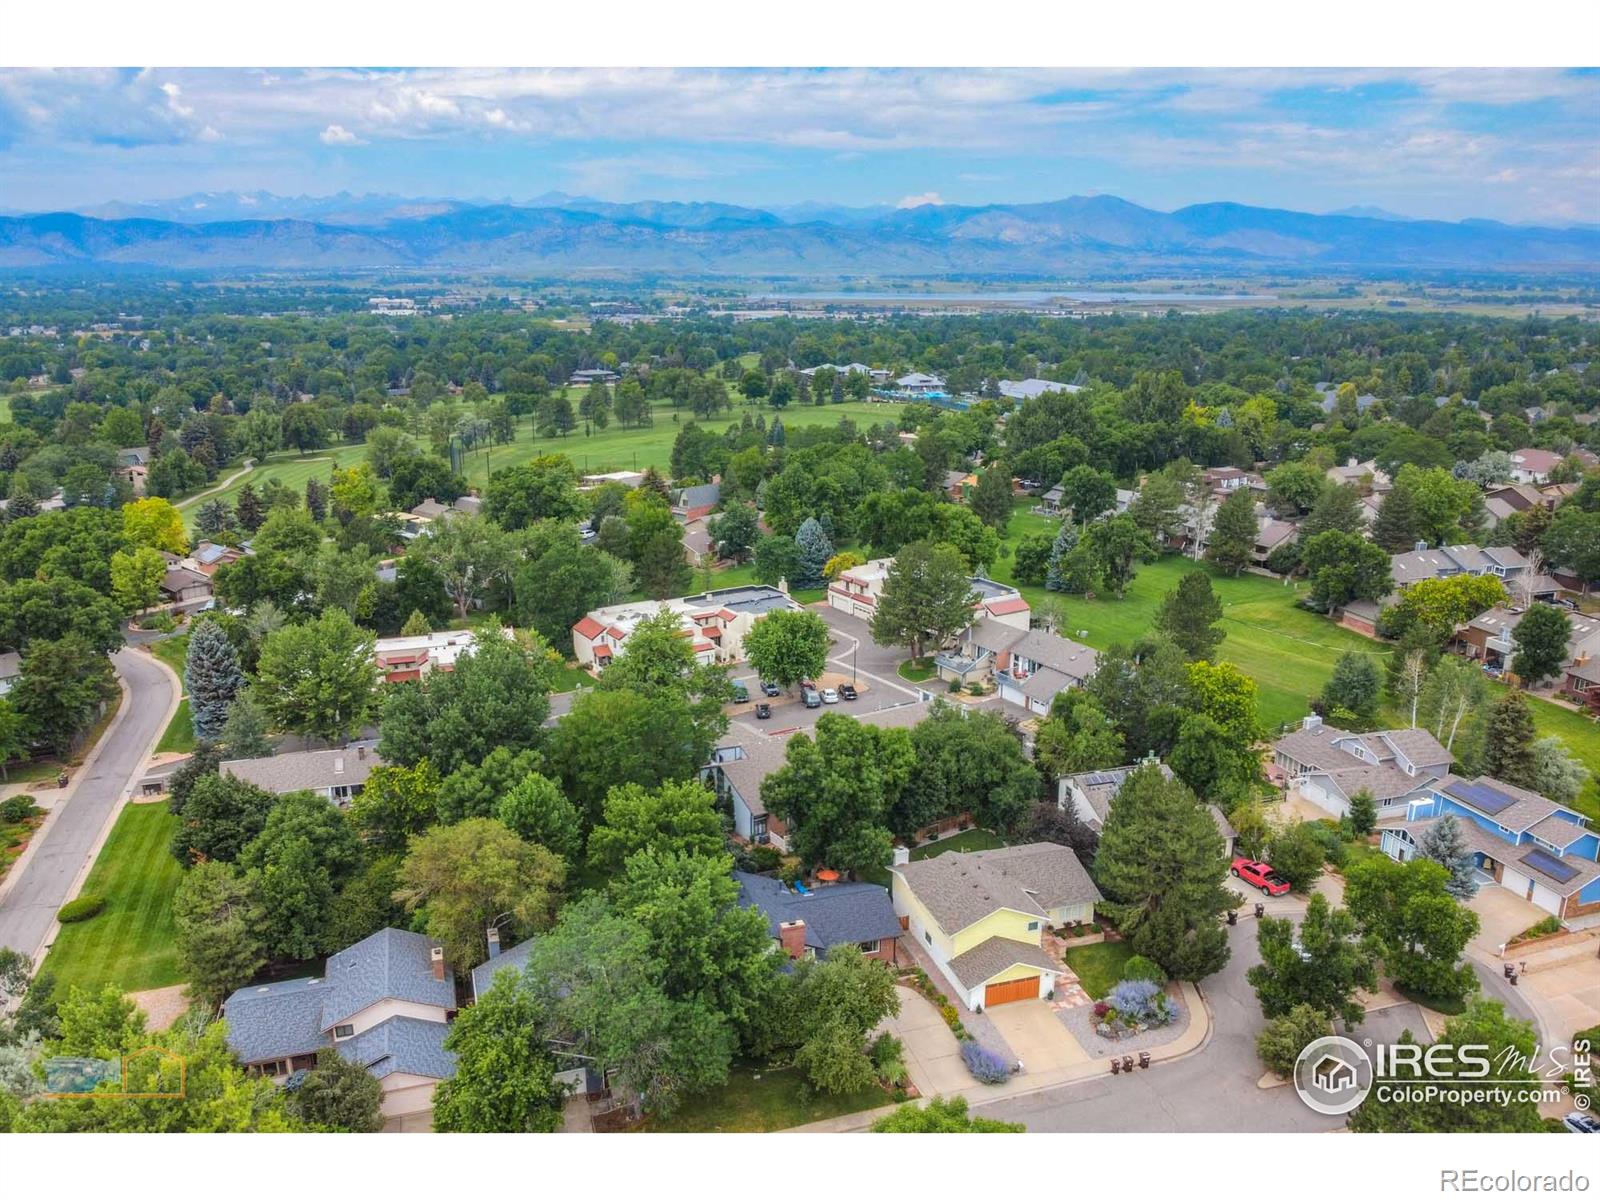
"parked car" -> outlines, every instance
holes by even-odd
[[[839,692],[833,688],[827,688],[822,690],[821,697],[824,704],[835,704],[839,702],[840,698]]]
[[[734,702],[745,702],[750,699],[750,695],[747,686],[741,682],[736,681],[732,683],[732,696]]]
[[[1563,1119],[1563,1125],[1570,1131],[1580,1133],[1595,1133],[1600,1132],[1600,1120],[1588,1113],[1574,1111],[1566,1115]]]
[[[802,691],[809,690],[815,691],[820,690],[816,682],[808,678],[802,680],[800,684]]]
[[[772,713],[771,704],[764,702],[760,702],[756,704],[754,711],[756,719],[761,720],[770,719]]]
[[[770,698],[776,697],[781,694],[781,689],[777,683],[769,680],[764,680],[760,682],[760,689],[763,694]]]
[[[1234,859],[1231,869],[1232,875],[1257,888],[1269,896],[1280,896],[1290,891],[1291,885],[1286,879],[1276,873],[1268,863],[1241,857]]]
[[[809,709],[817,708],[821,706],[823,701],[819,692],[814,688],[802,688],[802,700],[805,707]]]
[[[852,684],[847,683],[839,685],[838,692],[840,699],[847,701],[854,701],[859,698],[857,690]]]

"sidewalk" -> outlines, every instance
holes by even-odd
[[[1022,1074],[997,1087],[975,1083],[945,1095],[965,1097],[974,1111],[987,1104],[1081,1083],[1109,1075],[1109,1067],[1104,1060],[1073,1064],[1057,1071]],[[1203,1048],[1209,1041],[1212,1029],[1211,1013],[1202,993],[1193,983],[1185,982],[1180,985],[1190,1016],[1189,1028],[1175,1041],[1150,1051],[1152,1067],[1187,1056]],[[852,1132],[867,1129],[876,1119],[898,1107],[892,1105],[841,1116],[784,1131],[794,1133]]]

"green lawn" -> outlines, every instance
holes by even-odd
[[[179,502],[191,531],[200,505],[219,498],[233,504],[240,489],[247,483],[259,490],[272,479],[279,480],[298,494],[303,494],[307,480],[314,477],[326,481],[334,466],[346,467],[364,459],[367,449],[364,443],[332,447],[300,454],[280,452],[271,456],[221,492],[206,496],[203,501],[196,495]],[[238,469],[238,463],[222,469],[218,480],[230,478]]]
[[[564,664],[557,669],[552,692],[556,694],[571,692],[581,687],[592,687],[595,682],[594,678],[586,671]]]
[[[1007,844],[1005,840],[992,832],[980,829],[970,829],[952,836],[935,842],[927,843],[912,850],[910,856],[913,861],[934,857],[947,852],[968,852],[1000,848]]]
[[[745,563],[710,573],[709,588],[713,590],[756,584],[754,563]],[[821,602],[827,597],[826,588],[805,589],[791,588],[790,595],[795,602],[802,605],[809,605]],[[693,586],[698,590],[706,585],[706,580],[697,572]]]
[[[55,974],[59,987],[78,986],[97,988],[110,982],[125,991],[139,991],[181,983],[170,904],[183,871],[168,849],[178,819],[162,804],[127,804],[92,869],[81,894],[99,894],[106,898],[106,909],[89,921],[63,926],[43,966]]]
[[[1127,942],[1103,942],[1069,949],[1064,954],[1066,963],[1078,977],[1086,992],[1096,1001],[1105,998],[1120,979],[1128,961],[1134,954]]]
[[[687,1100],[676,1114],[668,1118],[652,1118],[641,1127],[642,1132],[770,1132],[890,1104],[893,1098],[876,1085],[859,1092],[837,1096],[812,1089],[795,1068],[759,1068],[740,1064],[732,1069],[728,1084]]]
[[[185,694],[156,747],[155,753],[191,753],[196,747],[189,700]],[[189,637],[186,633],[153,643],[151,652],[178,675],[181,689]]]
[[[934,677],[936,670],[931,657],[927,657],[919,659],[911,659],[901,663],[897,670],[900,677],[911,682],[923,682]]]

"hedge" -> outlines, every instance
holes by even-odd
[[[67,903],[58,911],[57,920],[64,925],[88,920],[101,912],[105,905],[105,897],[98,895],[84,895]]]

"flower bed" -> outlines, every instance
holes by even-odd
[[[939,989],[921,967],[912,966],[900,978],[900,982],[916,991],[934,1005],[958,1041],[966,1042],[972,1039],[961,1020],[959,1011]]]
[[[1159,984],[1152,980],[1125,979],[1113,988],[1106,1000],[1099,1001],[1093,1007],[1095,1032],[1102,1037],[1115,1040],[1133,1037],[1170,1024],[1174,1016],[1172,1005]]]

